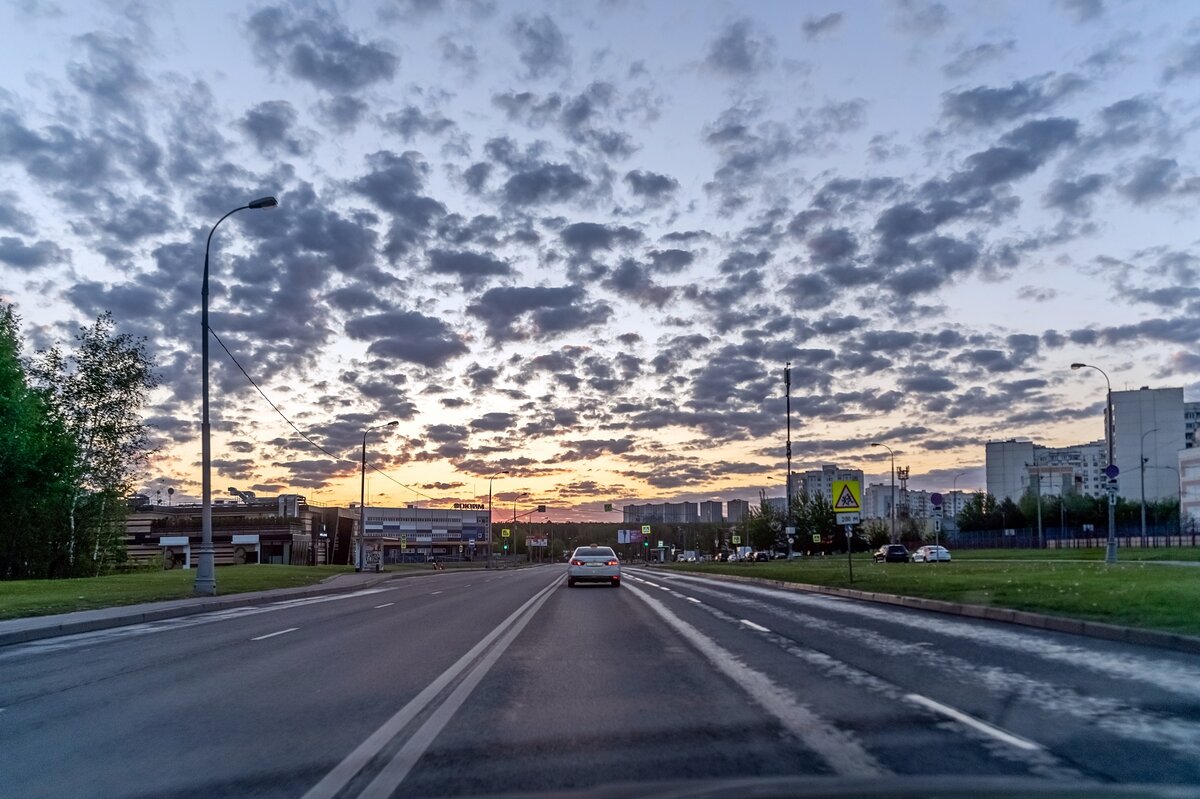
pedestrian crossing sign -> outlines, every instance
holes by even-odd
[[[861,491],[859,481],[832,481],[833,508],[836,513],[861,513]]]

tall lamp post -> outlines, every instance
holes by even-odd
[[[194,594],[211,596],[216,594],[215,567],[212,527],[210,419],[209,410],[209,315],[208,310],[209,288],[209,256],[212,238],[217,228],[226,218],[242,210],[272,208],[278,204],[275,197],[271,196],[257,199],[228,212],[213,225],[206,242],[202,289],[202,452],[202,537],[194,586]]]
[[[872,442],[871,447],[885,447],[889,452],[891,460],[891,483],[890,514],[891,521],[890,542],[895,544],[897,540],[895,527],[896,511],[895,476],[894,453],[893,449],[888,445],[878,442]]]
[[[489,514],[487,527],[488,539],[487,569],[492,567],[492,553],[494,540],[492,536],[492,502],[493,498],[492,491],[492,483],[495,477],[501,474],[508,474],[511,470],[501,470],[489,476],[489,495],[488,510]]]
[[[1146,436],[1157,432],[1159,428],[1155,428],[1143,433],[1141,437],[1139,461],[1141,506],[1141,545],[1144,549],[1146,541],[1146,509],[1145,486],[1145,468],[1147,461],[1144,455],[1144,444]]]
[[[785,500],[786,504],[785,517],[785,528],[792,528],[792,448],[790,434],[790,386],[791,382],[790,371],[790,362],[786,362],[784,372],[786,403],[786,425],[787,429],[786,450],[786,475]],[[789,557],[790,555],[790,542],[789,544]]]
[[[1115,467],[1114,454],[1114,441],[1112,395],[1111,382],[1108,376],[1103,370],[1096,366],[1077,362],[1071,364],[1071,369],[1076,370],[1083,368],[1090,368],[1100,372],[1104,376],[1107,388],[1106,401],[1106,437],[1108,445],[1108,469]],[[1117,562],[1117,545],[1115,529],[1115,514],[1117,485],[1115,477],[1109,477],[1108,484],[1108,538],[1105,559],[1106,563],[1112,564]]]
[[[518,518],[517,513],[517,504],[520,499],[528,498],[529,492],[524,492],[514,498],[513,525],[512,529],[513,551],[514,557],[517,553],[516,547],[517,533],[517,522]]]
[[[360,519],[358,543],[355,549],[355,571],[362,571],[364,567],[363,558],[363,551],[365,544],[365,482],[366,448],[367,434],[371,431],[398,425],[398,420],[394,420],[387,423],[364,429],[361,456],[360,501]]]

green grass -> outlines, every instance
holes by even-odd
[[[1076,560],[1103,561],[1105,553],[1104,548],[1091,548],[1087,549],[1003,549],[953,550],[952,555],[956,560]],[[1200,561],[1200,547],[1168,548],[1131,548],[1119,547],[1117,561]]]
[[[669,567],[687,571],[753,576],[784,581],[840,587],[1015,609],[1200,636],[1200,568],[1164,566],[1141,562],[1126,562],[1107,567],[1099,557],[1094,564],[1012,558],[997,563],[964,558],[956,551],[954,564],[874,564],[868,555],[855,556],[853,586],[849,584],[845,557],[755,564],[677,564]]]
[[[92,578],[52,580],[25,580],[0,582],[0,619],[42,615],[163,600],[179,599],[191,596],[196,571],[178,569],[169,571],[143,571]],[[335,574],[354,571],[348,566],[322,566],[244,565],[220,567],[216,571],[218,593],[222,595],[252,591],[312,585]]]

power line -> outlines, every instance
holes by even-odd
[[[249,382],[277,414],[301,437],[317,449],[336,461],[347,463],[357,463],[359,462],[336,455],[325,448],[315,441],[294,424],[276,405],[265,393],[259,385],[246,371],[210,325],[209,332]],[[397,485],[435,502],[436,499],[406,484],[400,482],[372,464],[368,464],[369,467]]]

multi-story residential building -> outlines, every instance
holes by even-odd
[[[833,464],[823,464],[821,468],[792,473],[791,480],[793,495],[803,493],[810,497],[821,496],[832,502],[832,482],[837,481],[857,481],[861,487],[864,483],[862,469],[845,469]]]
[[[787,513],[787,501],[786,497],[766,497],[765,501],[768,507],[769,507],[778,514],[783,515]]]
[[[1180,510],[1181,528],[1186,532],[1200,529],[1200,446],[1182,450],[1176,454],[1180,488]]]
[[[862,514],[864,518],[875,518],[890,519],[892,507],[899,495],[899,485],[895,486],[895,492],[891,483],[870,484],[864,488],[862,497],[863,505]]]
[[[653,523],[676,524],[694,523],[700,520],[697,503],[691,502],[654,504],[632,505],[623,507],[623,522],[627,524],[648,524]]]
[[[721,501],[706,501],[699,504],[699,520],[702,522],[719,524],[723,522],[722,505]]]
[[[1197,430],[1200,429],[1200,402],[1184,402],[1184,409],[1185,431],[1185,448],[1192,448],[1196,446]]]
[[[1008,441],[987,442],[985,448],[985,466],[987,491],[999,501],[1008,498],[1018,501],[1028,486],[1028,465],[1037,463],[1036,446],[1030,441],[1006,440]]]
[[[732,499],[727,502],[727,517],[726,521],[731,524],[739,522],[749,515],[749,501],[740,499]]]
[[[1112,418],[1109,423],[1112,437],[1115,464],[1119,467],[1118,495],[1128,498],[1140,498],[1144,471],[1145,499],[1149,501],[1178,496],[1178,479],[1176,474],[1163,466],[1177,467],[1178,452],[1186,448],[1186,421],[1182,387],[1153,389],[1145,387],[1137,390],[1112,392]]]

